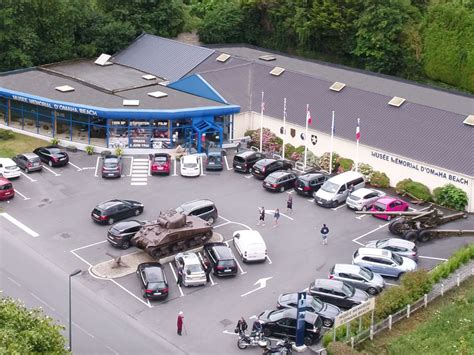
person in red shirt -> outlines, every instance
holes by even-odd
[[[177,318],[177,334],[181,336],[182,335],[183,321],[184,317],[183,312],[180,311]]]

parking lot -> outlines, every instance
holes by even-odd
[[[234,331],[236,321],[243,315],[251,322],[261,311],[274,307],[279,294],[304,290],[314,278],[326,278],[330,267],[335,263],[350,263],[355,250],[369,241],[390,236],[386,221],[365,215],[357,215],[343,205],[328,209],[317,206],[311,198],[299,196],[292,190],[281,193],[269,193],[262,188],[262,182],[252,177],[232,171],[232,156],[227,157],[228,161],[221,172],[205,172],[197,178],[182,178],[173,163],[170,176],[149,176],[147,156],[125,157],[121,179],[102,180],[100,173],[100,157],[70,152],[70,162],[66,167],[56,168],[44,167],[43,171],[22,176],[13,182],[17,195],[13,200],[1,203],[4,229],[65,270],[88,270],[95,265],[110,260],[112,255],[122,255],[137,252],[135,248],[124,250],[112,248],[105,239],[108,227],[95,224],[90,217],[90,212],[97,203],[112,198],[120,198],[141,201],[146,207],[139,219],[147,220],[156,219],[160,210],[174,208],[187,201],[207,197],[215,202],[220,216],[213,227],[238,255],[231,241],[233,232],[244,229],[257,229],[262,235],[269,251],[266,262],[255,264],[244,264],[237,258],[239,270],[237,277],[219,278],[212,276],[212,282],[203,287],[179,288],[176,284],[176,268],[173,262],[163,265],[170,285],[169,296],[165,301],[148,301],[143,299],[139,281],[134,273],[114,280],[103,280],[88,272],[84,273],[76,280],[115,306],[117,312],[126,313],[172,342],[177,342],[176,317],[180,310],[185,314],[186,336],[179,339],[179,344],[189,353],[238,353]],[[468,237],[438,239],[419,246],[419,268],[431,269],[468,241]],[[322,245],[319,230],[324,222],[330,229],[328,246]],[[259,206],[266,207],[266,226],[257,226]],[[468,220],[460,220],[449,224],[449,228],[460,228],[472,222],[472,217]],[[286,208],[287,194],[293,194],[293,213],[288,215]],[[273,227],[273,211],[278,208],[282,213],[278,227]],[[398,280],[388,279],[389,287],[396,287]],[[411,209],[418,210],[424,207],[411,205]]]

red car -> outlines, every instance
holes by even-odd
[[[152,175],[157,174],[165,174],[170,175],[171,157],[169,154],[165,153],[156,153],[150,155],[151,164],[151,170],[150,172]]]
[[[13,185],[8,179],[1,177],[0,178],[0,200],[5,200],[10,199],[14,197],[15,193],[13,186]]]
[[[382,197],[375,202],[370,211],[377,212],[377,211],[388,212],[398,212],[407,211],[409,208],[409,204],[402,200],[396,198],[388,197]],[[386,220],[390,220],[395,216],[380,214],[381,215],[375,214],[374,217]]]

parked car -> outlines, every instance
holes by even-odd
[[[199,217],[205,220],[210,224],[214,224],[218,217],[218,211],[213,201],[206,199],[198,199],[200,200],[195,200],[184,203],[175,209],[179,213],[187,215],[191,215]]]
[[[11,199],[14,197],[15,193],[13,186],[13,184],[8,179],[1,177],[0,178],[0,200],[4,200]]]
[[[69,163],[69,157],[67,153],[61,150],[56,146],[48,146],[36,148],[33,152],[38,155],[43,163],[47,163],[50,167],[57,166],[63,166]]]
[[[303,308],[305,311],[309,311],[317,314],[321,318],[323,326],[329,328],[333,326],[335,317],[342,311],[339,308],[329,303],[323,302],[316,297],[311,296],[307,294]],[[289,293],[285,294],[281,294],[278,299],[277,304],[277,308],[281,309],[286,308],[297,308],[298,304],[298,293]]]
[[[224,243],[220,242],[214,243],[208,243],[204,245],[204,251],[208,258],[211,264],[212,270],[214,275],[219,276],[232,276],[237,274],[237,263],[233,254],[232,250]]]
[[[224,162],[223,162],[225,154],[224,150],[220,148],[210,148],[207,153],[205,163],[205,169],[208,170],[223,170],[223,166]]]
[[[297,179],[295,183],[295,190],[298,194],[306,196],[310,196],[312,197],[315,192],[320,189],[320,188],[328,178],[329,175],[322,173],[306,173],[308,174],[300,175]]]
[[[8,179],[17,178],[21,176],[21,170],[13,160],[9,158],[0,158],[0,176],[1,176]]]
[[[418,261],[418,250],[416,244],[410,241],[398,238],[390,238],[386,239],[376,240],[368,242],[366,245],[367,248],[375,248],[388,250],[400,256],[408,258],[414,260],[415,262]]]
[[[187,155],[182,157],[181,156],[180,165],[180,170],[181,176],[190,177],[195,177],[200,175],[201,173],[200,166],[200,162],[198,156],[192,155]]]
[[[337,175],[328,179],[318,191],[314,195],[315,203],[324,207],[336,207],[340,204],[345,202],[349,193],[359,189],[365,187],[365,181],[362,174],[357,172],[349,171]]]
[[[154,175],[157,174],[165,174],[170,175],[171,157],[169,154],[165,153],[155,153],[150,155],[150,174]]]
[[[137,216],[142,213],[144,209],[144,205],[140,202],[129,200],[124,200],[114,199],[103,202],[99,204],[92,210],[91,214],[91,218],[96,222],[103,224],[107,224],[111,225],[117,221],[133,216]]]
[[[379,211],[384,212],[398,212],[407,211],[409,208],[409,204],[401,199],[389,197],[382,197],[377,200],[373,205],[370,211],[375,212]],[[375,214],[372,216],[389,221],[393,218],[393,216],[381,214]]]
[[[296,336],[296,330],[297,310],[293,308],[289,309],[266,310],[258,316],[258,319],[262,325],[263,332],[264,336],[270,336],[280,338],[289,338],[294,340]],[[311,345],[317,342],[321,338],[322,322],[320,317],[316,314],[312,312],[305,312],[305,322],[304,345]]]
[[[169,292],[168,283],[163,268],[161,264],[157,262],[146,262],[138,265],[136,273],[140,281],[141,285],[144,290],[143,297],[147,299],[153,300],[158,299],[163,299],[167,297]]]
[[[370,248],[359,248],[353,255],[352,263],[356,265],[362,266],[372,271],[381,275],[397,278],[404,274],[404,273],[416,270],[417,266],[416,262],[408,258],[403,257],[384,249]]]
[[[308,294],[318,297],[321,301],[329,303],[341,308],[348,309],[367,301],[369,297],[367,293],[341,281],[326,279],[317,279],[309,285]]]
[[[177,267],[181,267],[183,270],[183,286],[198,286],[206,284],[206,275],[204,271],[201,263],[197,255],[193,252],[183,252],[175,255],[175,262]]]
[[[121,156],[112,155],[108,155],[103,158],[102,173],[102,178],[120,178],[123,170],[123,160]]]
[[[373,189],[365,188],[361,188],[349,194],[346,200],[346,205],[348,208],[360,211],[365,211],[368,209],[370,209],[374,202],[385,195],[385,193],[381,191]]]
[[[252,173],[255,178],[263,180],[264,179],[273,172],[281,170],[287,171],[292,169],[294,167],[290,161],[282,159],[277,160],[275,159],[261,159],[254,164],[252,168]]]
[[[371,295],[375,295],[381,292],[386,285],[382,276],[369,270],[369,269],[357,265],[347,264],[336,264],[329,270],[329,279],[342,281],[366,292]]]
[[[291,172],[281,171],[277,171],[268,175],[264,180],[262,185],[266,190],[284,192],[285,190],[293,188],[295,184],[297,178],[296,174]]]
[[[233,233],[233,242],[236,249],[241,256],[243,262],[254,261],[265,261],[267,254],[267,250],[265,242],[259,232],[254,230],[240,230]]]
[[[247,173],[251,171],[254,164],[258,161],[265,158],[265,154],[251,150],[250,151],[246,151],[239,153],[235,155],[233,161],[233,165],[234,171],[240,172]]]
[[[41,171],[43,167],[40,160],[39,156],[33,153],[26,153],[22,154],[19,154],[12,158],[13,161],[17,164],[19,168],[24,170],[26,174],[27,173],[34,171]]]
[[[130,241],[133,236],[141,229],[144,223],[140,221],[136,220],[129,220],[125,221],[116,223],[109,228],[107,235],[107,240],[114,246],[123,249],[128,249],[131,245]]]

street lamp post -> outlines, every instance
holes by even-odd
[[[81,273],[82,271],[83,270],[77,269],[69,275],[69,351],[72,351],[72,319],[71,300],[71,278]]]

